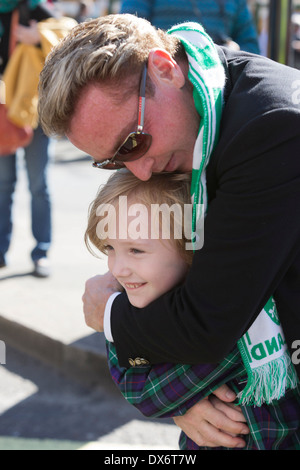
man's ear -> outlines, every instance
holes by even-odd
[[[157,84],[162,82],[168,85],[172,85],[179,89],[183,87],[185,83],[185,78],[184,74],[182,70],[178,64],[172,57],[168,52],[162,49],[154,49],[150,51],[148,61],[148,72],[154,84]]]

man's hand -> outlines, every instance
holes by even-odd
[[[104,275],[99,275],[90,279],[86,282],[84,294],[82,298],[83,302],[83,309],[87,326],[99,332],[103,332],[103,322],[106,303],[111,295],[116,292],[121,292],[123,289],[110,272],[109,272]]]
[[[249,428],[245,423],[246,421],[239,407],[232,404],[236,396],[225,384],[214,392],[215,396],[211,396],[201,401],[192,407],[185,415],[174,418],[176,425],[180,427],[194,442],[200,446],[216,447],[243,448],[246,444],[244,440],[237,435],[249,433]]]

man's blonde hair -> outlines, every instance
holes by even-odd
[[[48,57],[40,78],[39,93],[39,112],[41,124],[47,135],[63,135],[67,133],[75,110],[76,104],[84,88],[91,83],[106,87],[113,91],[113,97],[121,101],[132,95],[133,91],[138,89],[138,81],[142,72],[143,65],[147,62],[150,51],[154,48],[163,48],[174,57],[181,57],[184,53],[179,40],[152,26],[148,21],[129,14],[124,15],[109,15],[83,23],[75,27],[68,36],[59,43],[52,51]]]
[[[186,262],[191,265],[193,255],[192,251],[186,249],[186,243],[190,241],[186,237],[184,224],[185,222],[184,217],[185,205],[191,204],[190,190],[191,182],[191,174],[162,173],[153,175],[148,181],[141,181],[125,168],[114,173],[109,179],[105,185],[101,187],[95,199],[90,206],[88,220],[88,226],[85,235],[85,242],[90,252],[94,255],[96,254],[94,248],[107,255],[106,244],[106,239],[101,237],[97,228],[100,218],[97,214],[98,208],[102,205],[111,205],[117,209],[121,196],[133,197],[135,203],[143,204],[148,208],[155,204],[161,206],[165,203],[170,209],[175,204],[179,206],[181,210],[179,219],[172,211],[168,211],[168,221],[170,224],[170,237]],[[181,237],[174,239],[175,225],[181,232]],[[163,215],[159,221],[160,225],[163,223]]]

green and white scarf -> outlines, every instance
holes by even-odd
[[[206,168],[218,139],[223,106],[223,94],[225,83],[225,72],[212,39],[205,32],[201,25],[194,23],[185,23],[172,28],[168,33],[177,37],[184,46],[189,62],[189,78],[194,88],[194,100],[196,108],[201,118],[200,128],[194,150],[191,194],[194,206],[193,217],[193,234],[201,227],[198,220],[203,220],[207,209]],[[246,386],[239,396],[240,404],[260,406],[264,403],[270,404],[274,400],[280,399],[285,393],[287,389],[296,387],[298,380],[297,375],[291,361],[276,308],[275,301],[271,298],[248,331],[237,343],[248,375],[248,380]]]

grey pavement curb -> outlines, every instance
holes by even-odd
[[[105,344],[103,336],[99,334],[92,334],[90,338],[78,341],[71,344],[66,344],[59,340],[52,338],[19,323],[8,319],[0,315],[0,325],[1,337],[6,344],[47,364],[53,367],[58,371],[86,385],[90,386],[99,384],[99,378],[101,378],[101,384],[111,385],[112,381],[108,370],[105,349]],[[97,344],[95,347],[95,338]],[[8,356],[7,362],[10,360]]]

